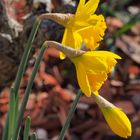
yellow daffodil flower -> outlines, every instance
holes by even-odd
[[[81,45],[84,44],[85,44],[86,47],[92,50],[98,47],[99,45],[99,43],[103,38],[106,27],[106,24],[102,15],[98,15],[94,14],[94,13],[97,8],[99,1],[100,0],[89,0],[87,3],[86,0],[80,0],[79,4],[76,11],[75,15],[70,17],[69,21],[64,24],[65,28],[65,30],[62,41],[62,44],[72,47],[76,49],[80,49]],[[61,53],[60,58],[64,59],[63,58],[63,55]]]
[[[86,0],[80,0],[80,1],[75,14],[69,14],[53,13],[49,13],[40,15],[39,17],[41,20],[46,18],[49,19],[50,19],[60,24],[65,27],[64,36],[63,34],[62,44],[77,49],[81,49],[82,44],[83,45],[87,48],[91,50],[92,50],[96,49],[99,45],[99,43],[103,38],[106,27],[105,19],[104,19],[103,15],[98,15],[94,14],[98,6],[99,2],[99,0],[88,0],[86,3]],[[65,55],[61,53],[60,52],[60,57],[61,59],[65,58]]]
[[[84,42],[89,48],[94,49],[99,45],[99,41],[102,40],[103,35],[106,28],[106,24],[104,21],[104,17],[101,15],[98,16],[93,13],[96,11],[99,1],[100,0],[89,0],[87,3],[86,0],[80,0],[77,10],[74,16],[72,16],[69,20],[64,26],[66,27],[63,38],[62,43],[62,44],[70,46],[78,49],[80,48],[82,43]]]
[[[74,64],[76,68],[77,78],[79,85],[84,94],[89,97],[90,96],[92,95],[92,91],[94,94],[98,94],[98,91],[101,87],[104,82],[107,78],[108,73],[110,73],[117,62],[116,59],[121,59],[121,57],[111,52],[105,51],[89,51],[85,52],[81,50],[77,50],[54,41],[47,41],[48,46],[54,47],[58,49],[63,52],[66,56],[70,58],[70,59]]]
[[[95,100],[102,112],[104,116],[104,117],[112,131],[121,137],[126,138],[130,136],[131,136],[132,131],[131,124],[128,118],[124,112],[120,109],[115,106],[111,103],[102,97],[103,96],[93,94],[93,96],[92,96]]]
[[[70,58],[75,65],[77,74],[77,79],[80,87],[83,92],[87,96],[91,96],[91,92],[93,92],[96,94],[98,94],[98,91],[101,87],[104,82],[107,78],[107,74],[111,72],[113,67],[114,67],[117,61],[114,59],[121,59],[120,56],[117,55],[111,52],[105,51],[89,51],[81,55],[76,57]]]

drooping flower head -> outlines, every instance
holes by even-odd
[[[110,73],[117,62],[115,59],[121,59],[121,57],[111,52],[105,51],[90,51],[88,52],[87,52],[82,55],[77,57],[71,58],[72,62],[75,64],[77,75],[77,79],[80,87],[83,92],[87,96],[91,96],[91,94],[92,92],[96,94],[98,94],[98,91],[101,87],[104,82],[107,78],[108,74]]]
[[[103,15],[98,15],[94,14],[98,6],[99,2],[99,0],[90,0],[86,2],[86,0],[80,0],[80,1],[75,14],[70,14],[52,13],[43,14],[39,17],[42,19],[46,18],[49,19],[50,19],[60,24],[65,27],[64,36],[63,34],[62,44],[76,49],[80,49],[82,45],[83,45],[88,48],[88,49],[93,50],[99,46],[99,43],[103,38],[106,27],[105,19],[104,19]],[[62,58],[62,60],[65,56],[61,53],[60,58]]]
[[[86,52],[81,50],[77,50],[72,48],[53,41],[48,41],[48,44],[50,44],[50,46],[53,46],[57,48],[61,51],[68,57],[70,58],[70,59],[74,64],[76,68],[77,78],[79,85],[84,94],[89,97],[92,95],[92,92],[96,94],[98,94],[98,91],[101,87],[104,82],[107,78],[109,73],[110,73],[117,62],[116,59],[121,59],[121,57],[116,54],[113,53],[108,51],[88,51]]]

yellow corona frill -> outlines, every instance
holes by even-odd
[[[117,62],[115,59],[121,59],[120,56],[117,55],[111,52],[105,51],[89,51],[79,56],[72,58],[70,58],[75,65],[76,69],[77,77],[78,82],[81,89],[86,96],[91,96],[91,92],[94,92],[96,95],[98,92],[98,91],[101,87],[105,80],[107,79],[108,73],[110,73]]]
[[[120,109],[115,106],[111,103],[99,95],[91,94],[94,96],[92,96],[95,100],[102,112],[104,116],[104,117],[112,131],[121,137],[126,138],[130,136],[131,136],[132,131],[131,124],[128,118],[124,112]]]

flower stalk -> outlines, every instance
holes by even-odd
[[[63,127],[62,128],[61,132],[60,133],[59,140],[63,140],[65,136],[65,133],[69,126],[72,119],[74,113],[76,109],[76,107],[79,101],[81,96],[82,96],[82,94],[81,90],[79,90],[74,101],[73,102],[69,112],[66,120]]]

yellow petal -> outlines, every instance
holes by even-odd
[[[80,35],[75,31],[76,32],[73,32],[75,43],[75,47],[73,48],[77,49],[81,49],[82,41],[82,39]]]
[[[82,39],[80,35],[75,31],[70,30],[72,29],[66,28],[63,36],[62,43],[62,44],[72,47],[76,49],[80,49],[82,44]],[[61,52],[60,53],[60,59],[65,59],[66,56],[64,56],[66,55]]]
[[[103,61],[105,60],[99,57],[95,57],[93,56],[91,51],[89,51],[79,56],[72,58],[71,59],[72,62],[75,63],[76,66],[78,63],[82,63],[84,67],[88,73],[98,73],[102,71],[106,71],[108,67],[105,61]]]
[[[77,78],[79,85],[84,94],[89,97],[90,95],[91,97],[91,92],[90,85],[89,84],[87,75],[83,65],[81,63],[77,63],[79,64],[76,64],[76,68]]]
[[[75,42],[72,30],[67,28],[66,28],[64,32],[63,39],[62,40],[62,44],[72,47],[74,47],[75,43]]]
[[[115,59],[121,59],[121,57],[114,53],[107,51],[92,51],[92,55],[97,58],[101,59],[106,65],[107,67],[106,72],[109,73],[110,73],[117,62]]]
[[[76,15],[80,14],[79,15],[81,16],[84,15],[88,15],[88,16],[92,14],[94,14],[94,13],[96,10],[98,6],[99,2],[99,0],[89,0],[84,6],[83,8],[82,6],[82,10],[81,8],[79,12],[78,10],[78,14],[76,11]]]
[[[101,73],[93,74],[88,74],[88,77],[89,83],[91,87],[92,92],[95,93],[100,89],[104,82],[107,78],[107,74],[104,72],[99,72]]]
[[[131,132],[132,132],[131,128],[131,124],[128,118],[123,111],[122,112],[119,108],[115,107],[114,108],[108,107],[104,107],[106,108],[101,108],[101,109],[106,120],[109,126],[112,130],[115,133],[121,137],[126,138],[130,136],[131,136]]]
[[[95,13],[96,10],[98,6],[99,2],[99,0],[89,0],[86,4],[84,9],[86,12],[87,10],[89,14],[91,14]]]
[[[72,30],[67,28],[66,28],[64,32],[63,39],[62,40],[62,44],[72,47],[76,46],[75,45],[75,42]],[[62,59],[62,60],[66,58],[64,57],[66,57],[64,53],[60,52],[60,59]]]
[[[76,13],[78,13],[83,9],[85,2],[85,0],[80,0],[80,1],[78,5]]]
[[[92,51],[92,55],[96,57],[112,57],[116,59],[120,59],[122,58],[118,55],[112,52],[106,51]]]

